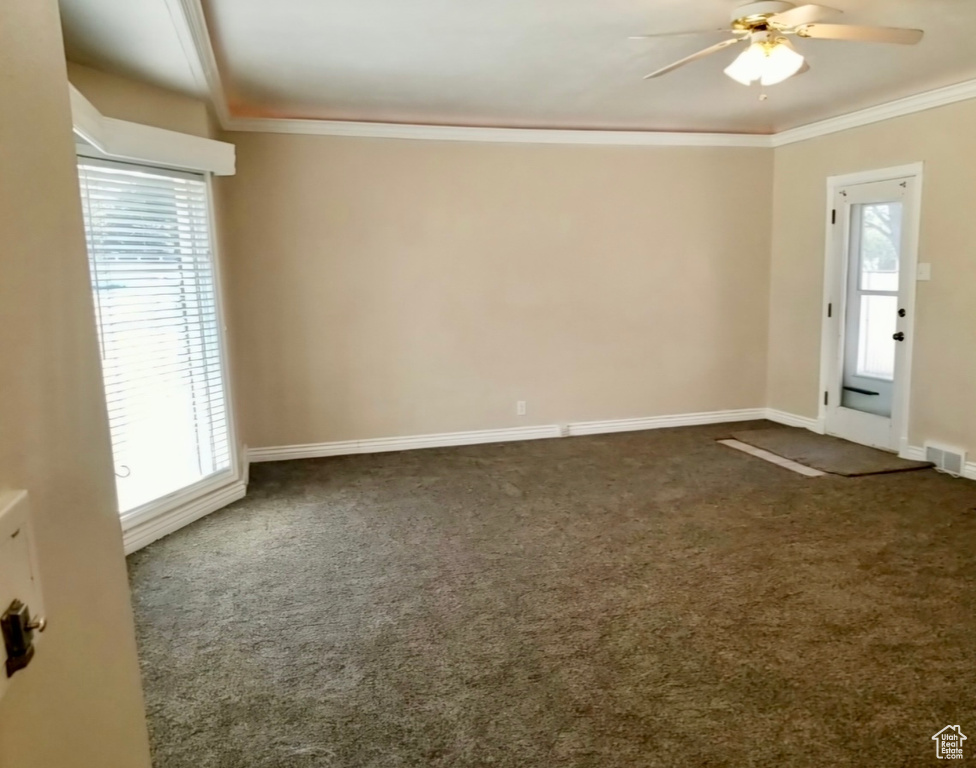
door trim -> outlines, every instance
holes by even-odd
[[[909,277],[904,292],[904,307],[906,311],[906,340],[900,344],[899,383],[893,402],[892,417],[892,432],[900,455],[909,448],[908,435],[914,338],[917,272],[924,163],[918,163],[828,177],[826,181],[825,242],[824,272],[821,317],[821,349],[818,418],[818,432],[825,433],[828,408],[823,396],[831,389],[831,383],[839,378],[841,361],[835,354],[838,345],[832,337],[837,331],[836,316],[828,317],[829,304],[839,307],[841,303],[835,295],[842,275],[846,276],[843,245],[840,241],[833,219],[834,201],[838,190],[846,186],[908,178],[913,178],[910,202],[911,213],[904,223],[908,230],[906,252],[901,255],[904,272]]]

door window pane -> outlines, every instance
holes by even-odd
[[[857,375],[893,381],[896,345],[893,336],[897,328],[897,296],[879,295],[861,295],[860,317],[858,338]]]
[[[860,289],[864,291],[888,291],[897,292],[899,277],[899,253],[901,238],[901,202],[867,204],[859,206],[861,215],[860,266]]]
[[[850,218],[847,298],[845,314],[845,348],[841,403],[845,407],[885,417],[891,416],[897,344],[892,337],[898,329],[898,298],[903,206],[901,202],[893,200],[850,204]]]

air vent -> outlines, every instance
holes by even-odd
[[[965,452],[959,449],[937,444],[925,442],[925,448],[926,460],[932,462],[937,470],[958,477],[962,475],[965,464]]]

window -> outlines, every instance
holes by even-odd
[[[230,469],[231,456],[221,334],[210,226],[209,186],[203,176],[80,158],[79,175],[120,510],[123,515]]]
[[[858,318],[857,341],[856,375],[887,381],[894,381],[896,345],[892,337],[897,330],[897,321],[902,204],[898,202],[855,204],[851,214],[857,217],[852,226],[853,247],[856,259],[858,298],[861,305],[854,310]]]

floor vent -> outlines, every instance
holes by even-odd
[[[965,452],[958,449],[926,442],[925,447],[926,460],[932,462],[937,470],[958,477],[962,475],[965,465]]]

